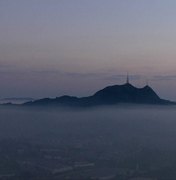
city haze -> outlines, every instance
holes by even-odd
[[[1,162],[0,171],[0,175],[8,180],[13,179],[44,179],[48,180],[63,179],[74,179],[83,180],[108,178],[112,180],[118,179],[123,180],[131,180],[134,178],[148,178],[151,180],[160,179],[164,180],[176,178],[175,169],[175,153],[176,149],[175,140],[176,133],[175,110],[175,106],[132,106],[126,105],[84,109],[41,108],[11,107],[1,107],[0,112],[0,143],[1,147],[0,152],[0,158]]]

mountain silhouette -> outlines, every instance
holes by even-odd
[[[150,86],[146,85],[145,87],[141,88],[134,87],[134,86],[127,81],[128,82],[122,85],[116,85],[105,87],[104,89],[97,91],[94,95],[86,97],[81,97],[81,98],[70,96],[64,96],[53,98],[46,98],[24,103],[24,105],[37,106],[50,106],[54,105],[61,106],[73,106],[71,107],[78,106],[83,107],[88,106],[109,105],[113,105],[121,103],[140,104],[154,104],[163,105],[170,104],[174,104],[176,103],[167,100],[161,99]]]

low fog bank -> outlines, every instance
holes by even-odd
[[[176,148],[175,140],[176,138],[176,107],[172,106],[139,106],[105,107],[80,110],[66,109],[50,109],[14,107],[2,107],[0,109],[0,140],[7,139],[23,140],[22,139],[34,142],[53,143],[57,143],[58,139],[66,140],[72,139],[76,142],[77,137],[90,140],[96,137],[104,138],[104,141],[118,143],[122,145],[128,142],[133,144],[163,148]]]
[[[1,163],[0,170],[0,177],[5,177],[5,179],[26,179],[30,180],[39,179],[51,180],[62,179],[72,179],[83,180],[94,179],[131,180],[137,177],[162,180],[176,179],[176,174],[175,170],[176,166],[176,145],[175,141],[176,137],[176,107],[172,106],[125,106],[104,107],[85,109],[41,108],[15,107],[0,106],[0,159]]]

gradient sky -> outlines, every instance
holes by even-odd
[[[0,0],[0,75],[1,91],[0,98],[9,97],[31,97],[38,98],[47,96],[52,97],[68,94],[79,96],[90,95],[104,86],[124,83],[127,71],[131,76],[131,83],[139,87],[144,86],[147,78],[149,80],[149,84],[164,98],[176,100],[176,0],[69,0]]]

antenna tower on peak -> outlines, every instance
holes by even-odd
[[[126,85],[127,84],[129,84],[129,73],[127,73]]]

